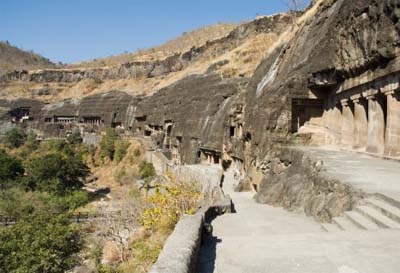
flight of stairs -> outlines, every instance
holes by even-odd
[[[396,229],[400,229],[400,201],[394,199],[382,194],[376,194],[363,200],[363,204],[350,211],[345,212],[343,216],[333,218],[331,223],[322,223],[322,229],[328,232],[341,231],[364,230],[375,230],[385,228]]]

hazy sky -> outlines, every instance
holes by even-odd
[[[124,52],[158,45],[185,32],[201,26],[222,22],[239,22],[253,18],[257,15],[267,15],[288,10],[284,0],[130,0],[0,0],[0,40],[7,40],[12,44],[27,50],[32,50],[45,56],[53,61],[72,62],[118,54]]]

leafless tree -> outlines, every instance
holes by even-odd
[[[285,2],[289,10],[289,14],[292,18],[292,21],[293,27],[297,26],[297,17],[300,11],[305,8],[305,4],[304,0],[285,0]]]
[[[129,250],[129,240],[133,233],[138,229],[138,225],[136,220],[140,214],[142,209],[140,205],[136,203],[129,200],[122,200],[116,207],[121,210],[115,211],[108,211],[104,212],[100,219],[96,224],[96,230],[97,238],[101,238],[106,241],[111,242],[118,251],[120,256],[119,259],[121,261],[125,261]]]

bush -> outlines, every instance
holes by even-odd
[[[128,141],[122,140],[120,140],[116,142],[115,147],[114,161],[117,163],[121,162],[127,153],[127,149],[129,148],[130,144]]]
[[[153,164],[152,163],[142,162],[139,166],[139,172],[140,178],[146,180],[150,180],[156,176],[156,172]]]
[[[108,128],[106,129],[106,133],[105,135],[100,143],[101,151],[101,155],[103,158],[106,157],[112,160],[114,159],[115,147],[115,143],[118,138],[118,135],[115,129],[113,128]]]
[[[139,222],[144,228],[155,231],[160,231],[163,233],[168,233],[174,226],[179,219],[184,214],[193,214],[196,210],[201,198],[201,192],[197,183],[185,182],[176,182],[171,176],[170,183],[156,185],[156,189],[154,194],[144,200],[146,209],[143,212],[139,218]]]
[[[0,190],[2,190],[9,184],[14,180],[24,174],[24,170],[21,163],[18,159],[17,159],[7,154],[4,150],[0,150]]]
[[[117,170],[114,176],[115,181],[122,185],[126,184],[129,180],[132,180],[128,176],[125,168],[124,167],[118,170]]]
[[[41,150],[51,152],[59,152],[63,151],[66,145],[66,143],[64,140],[60,140],[56,139],[57,140],[51,140],[43,141],[41,144]]]
[[[35,192],[22,190],[18,188],[10,188],[10,189],[0,192],[0,215],[4,215],[16,218],[21,218],[27,215],[49,213],[63,213],[68,211],[72,211],[86,204],[90,201],[89,194],[84,191],[74,191],[64,196],[60,196],[44,192]]]
[[[81,249],[82,243],[77,229],[70,226],[66,217],[62,216],[56,217],[41,215],[36,216],[23,219],[13,226],[9,228],[0,229],[0,273],[35,273],[39,272],[56,273],[62,273],[70,269],[75,265],[78,251]]]
[[[137,158],[141,156],[141,150],[138,148],[136,148],[133,153],[133,155]]]
[[[25,215],[30,214],[34,212],[36,206],[41,207],[37,204],[37,200],[33,199],[31,194],[19,189],[15,188],[11,188],[0,193],[0,214],[3,215],[14,218],[19,218]],[[23,202],[20,201],[23,200]]]
[[[27,137],[23,130],[22,130],[18,128],[13,128],[6,133],[3,139],[4,144],[9,148],[17,148],[21,146],[25,143]]]
[[[73,155],[64,156],[59,153],[54,153],[32,158],[27,162],[26,168],[28,176],[26,180],[26,186],[33,190],[37,189],[54,193],[61,195],[64,195],[70,191],[80,189],[83,185],[83,179],[89,175],[89,170],[80,157]]]
[[[80,132],[75,130],[75,131],[66,138],[67,142],[71,144],[81,144],[83,141],[83,139],[80,133]]]
[[[32,130],[27,136],[26,142],[25,145],[27,146],[28,150],[33,151],[37,149],[38,149],[39,145],[39,141],[37,140],[37,136]]]

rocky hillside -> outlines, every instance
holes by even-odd
[[[183,33],[182,35],[174,39],[168,41],[162,45],[146,49],[142,49],[132,53],[126,53],[93,60],[69,65],[70,68],[80,68],[112,66],[130,62],[141,61],[147,61],[163,59],[175,54],[188,51],[193,47],[199,47],[210,41],[216,40],[226,36],[234,29],[237,27],[237,24],[227,24],[219,23],[221,24],[210,25],[188,32]]]
[[[16,47],[11,45],[7,42],[0,41],[0,75],[8,72],[14,70],[27,70],[36,69],[53,68],[57,66],[46,58],[35,53],[22,50]]]
[[[213,35],[213,39],[203,42],[200,38],[192,44],[188,43],[189,38],[182,37],[177,40],[168,43],[160,48],[163,53],[175,52],[171,55],[157,59],[155,55],[147,59],[139,59],[129,62],[114,65],[98,67],[81,67],[62,69],[51,69],[27,71],[15,71],[0,78],[0,98],[36,98],[46,101],[55,101],[68,98],[78,98],[108,91],[112,89],[117,89],[132,95],[152,94],[192,74],[216,73],[226,78],[235,78],[250,77],[259,63],[266,55],[279,36],[292,24],[292,16],[285,14],[276,15],[263,17],[237,26],[231,31],[219,38]],[[190,37],[196,37],[195,33],[184,35]],[[176,46],[181,43],[181,47]]]
[[[255,72],[242,99],[247,106],[244,119],[246,126],[245,130],[252,136],[253,154],[262,157],[268,146],[275,137],[285,136],[291,132],[292,98],[323,98],[340,87],[345,82],[362,75],[368,75],[370,81],[376,75],[388,73],[396,63],[399,42],[398,19],[396,15],[398,11],[392,1],[361,0],[356,2],[341,0],[326,0],[317,2],[314,7],[314,15],[309,18],[304,18],[305,22],[289,41],[282,41],[275,51],[262,62]]]
[[[229,35],[183,53],[152,62],[137,62],[114,67],[92,69],[48,70],[9,74],[0,86],[0,94],[7,98],[18,96],[19,101],[0,100],[0,105],[4,110],[4,121],[22,119],[29,108],[31,121],[22,124],[41,129],[45,135],[63,136],[75,126],[103,128],[109,126],[121,127],[129,133],[150,136],[162,147],[166,144],[171,153],[182,162],[195,163],[206,159],[216,161],[233,162],[241,166],[249,172],[266,170],[270,164],[266,156],[274,145],[287,144],[292,145],[297,132],[292,129],[294,117],[294,102],[306,100],[318,103],[318,113],[313,116],[321,120],[324,112],[328,112],[332,100],[335,106],[344,98],[360,96],[358,88],[364,93],[381,92],[388,84],[382,78],[399,74],[400,69],[399,50],[400,41],[398,8],[393,1],[360,0],[356,2],[344,0],[318,0],[299,17],[294,25],[291,16],[282,14],[258,19],[235,28]],[[43,106],[43,100],[58,101]],[[398,82],[398,78],[391,77],[389,83]],[[35,98],[39,100],[21,100],[25,97]],[[94,84],[90,89],[85,89],[88,83]],[[317,126],[326,129],[325,123]]]

